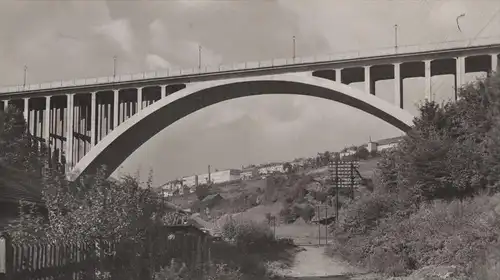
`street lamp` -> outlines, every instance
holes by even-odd
[[[202,47],[200,44],[198,47],[198,69],[201,69],[202,51]]]
[[[28,68],[26,64],[24,67],[23,82],[23,88],[26,87],[27,79],[27,70]]]
[[[398,24],[395,24],[394,27],[394,37],[395,51],[397,54],[398,50]]]
[[[117,77],[116,76],[116,68],[117,60],[117,56],[115,56],[117,55],[113,56],[113,78]]]
[[[464,13],[460,14],[462,15],[457,16],[456,21],[457,27],[460,32],[462,32],[462,31],[459,24],[459,19],[463,17],[465,17],[466,14]]]
[[[292,50],[293,58],[295,61],[296,55],[296,37],[294,36],[292,37],[293,43]]]

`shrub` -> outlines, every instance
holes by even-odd
[[[500,202],[500,195],[492,197],[481,196],[461,202],[457,201],[448,202],[440,201],[424,204],[414,213],[406,217],[397,213],[378,219],[377,225],[370,230],[361,234],[338,237],[331,252],[336,251],[351,262],[367,266],[376,271],[394,274],[419,268],[429,265],[457,265],[465,269],[470,273],[474,268],[471,264],[475,263],[492,243],[497,242],[500,232],[500,211],[496,210]]]
[[[246,220],[230,218],[223,224],[221,229],[223,238],[228,241],[234,244],[245,251],[249,251],[253,249],[258,249],[266,248],[276,243],[274,235],[269,225],[265,223],[258,223],[250,220]]]
[[[203,200],[206,197],[211,194],[210,188],[208,185],[202,184],[204,185],[198,185],[195,190],[195,193],[199,201]]]
[[[290,203],[287,203],[285,202],[282,209],[280,210],[279,215],[280,216],[282,221],[286,224],[292,223],[293,222],[298,218],[298,214],[295,212],[294,212],[292,207]]]

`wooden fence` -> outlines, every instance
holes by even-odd
[[[116,243],[104,241],[69,243],[65,244],[61,243],[14,244],[7,235],[0,236],[0,280],[95,280],[100,279],[98,275],[107,271],[112,279],[123,280],[134,278],[131,269],[136,269],[140,279],[152,279],[153,273],[163,267],[169,265],[172,259],[185,263],[190,267],[199,266],[206,268],[209,262],[211,238],[193,226],[169,226],[149,234],[143,243],[131,241]]]

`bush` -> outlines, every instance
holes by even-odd
[[[233,244],[245,251],[257,250],[261,250],[275,244],[276,242],[274,235],[269,225],[265,223],[259,223],[249,220],[245,220],[230,218],[223,224],[221,229],[223,238]]]
[[[231,268],[227,264],[221,263],[210,264],[208,271],[202,271],[190,269],[183,262],[182,264],[173,259],[172,258],[171,264],[162,268],[159,272],[156,272],[154,276],[154,280],[179,280],[188,279],[192,280],[196,279],[205,280],[238,280],[242,278],[241,272],[237,269]]]
[[[198,185],[195,190],[195,193],[199,201],[203,200],[206,197],[211,194],[210,188],[208,185],[202,184],[204,185]]]
[[[400,274],[427,266],[456,266],[479,279],[498,279],[499,265],[498,249],[500,230],[500,195],[496,194],[500,188],[500,73],[492,77],[469,84],[460,90],[461,100],[440,105],[433,102],[425,102],[420,108],[419,117],[414,119],[414,126],[396,148],[382,152],[374,179],[374,191],[364,195],[341,211],[334,244],[329,250],[331,254],[339,254],[352,263],[368,267],[372,270],[393,274]]]
[[[497,242],[500,232],[500,194],[493,197],[481,196],[461,202],[457,201],[448,202],[440,201],[424,204],[414,213],[408,216],[396,214],[381,216],[371,230],[359,231],[354,235],[342,228],[338,229],[339,233],[345,234],[338,237],[330,253],[337,252],[351,262],[369,267],[375,271],[393,274],[399,274],[429,265],[457,265],[471,273],[476,266],[471,265],[477,262],[492,243]]]

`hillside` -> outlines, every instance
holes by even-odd
[[[334,186],[326,182],[329,177],[328,168],[324,167],[292,175],[276,175],[263,179],[248,180],[226,184],[214,185],[210,188],[210,200],[215,194],[221,197],[211,202],[199,201],[196,192],[172,197],[170,201],[184,209],[190,208],[193,213],[198,213],[197,218],[210,222],[215,229],[216,224],[221,224],[223,219],[229,215],[235,218],[260,222],[269,222],[269,217],[276,217],[275,222],[271,222],[277,236],[291,238],[302,244],[316,244],[320,238],[325,239],[326,226],[313,225],[310,221],[317,215],[317,206],[321,207],[321,217],[334,214],[334,209],[330,204],[332,200],[328,193]],[[359,172],[365,179],[369,179],[373,174],[377,162],[376,158],[360,162]],[[343,193],[339,199],[340,205],[350,202],[350,195]],[[356,193],[365,189],[361,187]]]

